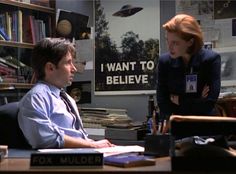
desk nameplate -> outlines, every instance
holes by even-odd
[[[99,153],[93,152],[95,153],[50,153],[42,152],[38,152],[36,153],[32,153],[31,155],[30,162],[30,166],[33,167],[70,167],[89,168],[102,168],[103,166],[103,153]]]

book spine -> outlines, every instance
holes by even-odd
[[[4,59],[5,58],[0,57],[0,62],[5,64],[6,65],[16,69],[18,69],[18,66],[11,63]]]
[[[21,43],[23,42],[23,39],[22,26],[23,28],[22,23],[22,11],[20,10],[17,11],[18,23],[18,31],[17,29],[18,33],[17,37],[18,35],[17,41]]]
[[[5,13],[6,19],[6,23],[7,35],[9,36],[9,40],[12,40],[12,26],[11,28],[12,19],[11,15],[7,12]]]
[[[17,32],[18,28],[17,23],[17,19],[18,19],[16,11],[13,11],[12,14],[12,19],[11,23],[12,29],[12,41],[17,41],[17,37],[18,33]]]
[[[36,36],[35,27],[35,23],[34,25],[35,21],[34,23],[35,19],[34,16],[31,15],[29,16],[30,28],[32,36],[32,43],[35,44],[36,44]]]
[[[5,38],[0,34],[0,40],[4,40],[5,42]]]
[[[35,153],[31,154],[30,162],[30,166],[33,167],[47,167],[60,166],[64,166],[90,167],[102,167],[103,165],[103,154],[101,153],[59,153],[61,154],[55,153]]]
[[[6,18],[5,14],[0,14],[0,28],[3,28],[4,31],[7,35],[7,29],[6,26],[7,28],[6,23]]]
[[[5,39],[3,40],[7,40],[8,42],[9,38],[7,34],[6,34],[3,28],[0,28],[0,35]]]
[[[16,70],[7,66],[0,64],[0,71],[5,74],[16,74]]]

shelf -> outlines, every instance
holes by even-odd
[[[27,65],[27,66],[31,66],[32,62],[32,58],[31,56],[32,50],[37,42],[41,40],[44,37],[53,37],[55,30],[56,3],[55,0],[49,0],[50,7],[23,2],[18,1],[14,0],[0,0],[0,11],[5,17],[6,29],[8,35],[11,31],[11,40],[8,41],[4,40],[0,40],[0,46],[1,50],[0,53],[0,57],[5,57],[9,56],[14,58],[15,60],[23,63]],[[10,74],[16,76],[19,82],[28,82],[30,83],[18,83],[14,81],[16,83],[8,83],[4,81],[0,83],[1,99],[4,98],[10,97],[11,99],[18,100],[29,90],[34,86],[34,83],[31,83],[28,80],[32,74],[32,69],[28,67],[24,68],[14,71],[3,67],[2,70],[1,75]],[[10,25],[13,20],[13,15],[16,15],[16,25]],[[25,81],[19,80],[22,78],[27,76],[27,80],[26,78]],[[18,39],[18,33],[22,34],[22,40],[20,35]],[[20,40],[21,42],[15,41]]]
[[[34,45],[35,44],[29,43],[23,43],[11,41],[6,41],[0,40],[0,46],[7,46],[11,47],[26,48],[33,49]]]
[[[32,88],[34,84],[24,83],[0,83],[0,90],[7,90],[22,89],[30,89]]]
[[[22,2],[15,1],[9,0],[0,0],[0,3],[8,5],[10,5],[23,8],[28,9],[35,10],[47,13],[55,14],[55,9],[53,8],[41,6],[33,4]]]

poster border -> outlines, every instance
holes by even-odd
[[[95,82],[96,74],[96,70],[95,72],[96,67],[95,66],[96,56],[94,53],[94,85],[93,83],[94,91],[94,95],[99,96],[103,96],[108,95],[112,96],[113,95],[155,95],[156,93],[156,88],[148,90],[126,90],[118,91],[120,90],[108,91],[102,91],[96,90],[96,80]],[[158,34],[158,39],[159,45],[158,43],[159,51],[158,57],[159,57],[161,52],[160,39],[160,31]],[[159,28],[160,26],[160,20],[157,19],[158,25]],[[160,6],[160,0],[158,0],[158,6]],[[158,15],[160,16],[160,8],[158,11]],[[153,73],[155,73],[155,69],[154,68]],[[95,18],[95,12],[94,14],[94,20]],[[95,27],[94,30],[96,30]],[[95,47],[94,50],[95,52]]]

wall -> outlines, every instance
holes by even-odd
[[[126,95],[104,96],[96,96],[92,93],[92,103],[84,105],[81,106],[97,107],[120,108],[127,109],[129,115],[133,120],[138,121],[145,121],[148,113],[148,101],[149,95]],[[80,1],[72,0],[68,1],[62,0],[56,0],[57,8],[62,9],[68,10],[91,16],[90,17],[89,26],[93,26],[93,2],[89,0],[78,0]],[[160,4],[160,11],[161,17],[160,21],[161,25],[169,19],[175,14],[175,2],[168,0],[169,1],[162,0]],[[74,80],[77,81],[92,81],[92,90],[93,92],[94,86],[94,74],[93,70],[87,70],[82,74],[77,74]],[[161,30],[160,37],[160,42],[161,54],[167,50],[165,44],[165,39],[164,35],[163,30]]]

